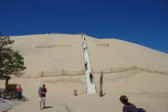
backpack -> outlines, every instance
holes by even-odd
[[[137,108],[137,111],[140,112],[148,112],[142,108]]]

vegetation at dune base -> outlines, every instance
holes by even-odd
[[[10,77],[10,75],[20,75],[24,74],[21,72],[27,68],[24,65],[24,60],[23,56],[19,53],[19,51],[14,50],[13,47],[14,40],[12,40],[8,37],[10,36],[5,36],[7,37],[0,37],[0,78],[3,77]]]

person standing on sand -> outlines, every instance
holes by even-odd
[[[45,103],[47,90],[45,87],[45,85],[43,85],[40,92],[40,99],[41,97],[40,106],[41,110],[45,108]],[[43,103],[43,107],[42,109],[42,105]]]
[[[128,98],[124,95],[120,97],[121,104],[122,102],[124,104],[123,108],[123,112],[139,112],[134,104],[132,104],[128,102]]]
[[[18,100],[20,100],[23,92],[21,85],[20,84],[17,88],[17,96]]]

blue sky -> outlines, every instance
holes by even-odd
[[[59,33],[76,34],[82,32],[90,36],[98,38],[116,38],[128,41],[139,44],[145,46],[164,52],[168,53],[168,0],[0,0],[0,28],[3,35],[21,35],[34,34],[54,33]]]

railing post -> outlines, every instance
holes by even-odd
[[[41,77],[44,77],[44,72],[42,71],[41,73]]]
[[[102,97],[103,95],[103,71],[101,72],[100,81],[100,89],[99,96]]]

